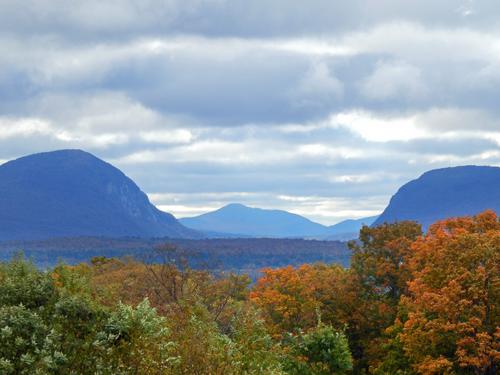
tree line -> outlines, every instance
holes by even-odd
[[[264,269],[255,284],[245,275],[193,269],[186,254],[167,244],[158,249],[158,263],[142,262],[132,258],[94,257],[91,262],[72,266],[61,264],[49,270],[39,270],[21,255],[0,264],[0,374],[369,374],[496,374],[500,361],[500,219],[493,211],[487,211],[472,217],[452,218],[435,223],[424,235],[419,224],[407,221],[362,228],[358,240],[349,243],[352,254],[350,267],[322,263]]]

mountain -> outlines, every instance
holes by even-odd
[[[359,231],[365,224],[369,226],[378,218],[378,214],[377,216],[373,216],[359,219],[351,219],[345,220],[329,227],[328,228],[328,235],[323,239],[336,240],[346,240],[353,239],[358,237]]]
[[[295,237],[314,236],[324,234],[326,229],[323,225],[313,222],[299,215],[280,210],[272,210],[248,207],[241,204],[234,203],[225,206],[215,211],[203,214],[195,217],[178,219],[180,222],[187,227],[206,232],[214,232],[218,233],[222,236],[223,233],[230,235],[277,238],[278,237]]]
[[[203,232],[212,238],[251,237],[290,238],[309,238],[335,240],[342,240],[356,238],[363,224],[369,225],[377,218],[375,217],[344,221],[329,227],[312,221],[302,216],[281,210],[274,210],[249,207],[238,203],[232,203],[212,212],[189,218],[182,218],[178,220],[186,226]]]
[[[456,167],[432,170],[425,173],[420,177],[402,186],[391,199],[388,206],[373,225],[378,225],[385,222],[391,222],[405,220],[416,220],[426,228],[437,220],[452,217],[476,214],[487,209],[492,209],[500,213],[500,168],[483,166],[462,166]]]
[[[116,168],[92,155],[80,150],[62,150],[26,156],[6,163],[0,166],[0,240],[26,240],[78,236],[96,236],[119,237],[123,236],[152,237],[197,237],[198,233],[181,225],[172,215],[161,211],[151,204],[146,196],[133,181]]]

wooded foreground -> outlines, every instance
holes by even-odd
[[[352,254],[350,267],[319,263],[262,270],[262,277],[253,284],[248,276],[191,269],[188,260],[179,255],[176,248],[166,245],[159,249],[162,261],[151,265],[136,260],[99,257],[75,266],[61,265],[43,272],[20,256],[0,265],[0,374],[7,374],[419,374],[496,374],[500,365],[500,221],[493,211],[487,211],[474,217],[453,218],[435,223],[424,236],[419,225],[411,221],[362,228],[358,240],[349,244]]]

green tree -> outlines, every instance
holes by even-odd
[[[79,280],[80,287],[76,286],[76,278],[72,290],[56,280],[51,273],[38,270],[35,266],[21,256],[17,256],[9,263],[0,264],[0,307],[2,317],[0,322],[2,361],[2,370],[6,373],[11,370],[15,373],[74,373],[91,372],[95,363],[95,350],[92,345],[97,328],[106,314],[89,300],[90,296],[74,294],[75,290],[84,288],[85,280]]]
[[[25,260],[22,254],[15,256],[11,263],[0,263],[0,306],[13,306],[21,304],[28,309],[34,309],[43,307],[53,302],[57,297],[57,293],[49,273],[38,271],[34,265],[30,262]]]
[[[169,332],[164,318],[158,315],[155,309],[150,306],[149,301],[146,299],[135,308],[120,303],[116,311],[112,312],[101,332],[97,333],[97,338],[94,344],[101,352],[101,356],[97,357],[98,363],[97,367],[100,372],[112,374],[156,374],[167,373],[178,359],[171,355],[174,343],[169,340]]]
[[[236,364],[237,373],[246,374],[260,374],[264,373],[271,374],[278,374],[282,373],[280,358],[281,351],[279,346],[275,344],[266,329],[264,320],[261,317],[259,311],[252,307],[242,306],[232,318],[229,336],[234,345],[234,353],[232,357],[232,363]]]
[[[353,364],[347,338],[344,333],[337,331],[330,326],[320,324],[306,333],[300,333],[297,335],[290,335],[285,341],[289,347],[289,353],[285,358],[285,368],[289,374],[306,375],[315,375],[344,374],[351,370]]]
[[[54,372],[61,366],[67,362],[67,357],[61,352],[56,349],[57,346],[55,342],[59,338],[56,332],[52,331],[38,314],[20,304],[17,306],[6,306],[0,307],[0,373],[5,374],[42,374]]]

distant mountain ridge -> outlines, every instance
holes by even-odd
[[[323,233],[324,227],[301,216],[280,210],[270,210],[258,208],[248,207],[241,204],[233,203],[214,211],[192,218],[182,218],[178,220],[186,226],[197,230],[217,232],[238,235],[269,237],[299,237],[309,235],[318,235]]]
[[[79,150],[61,150],[30,155],[6,163],[0,166],[0,240],[24,240],[79,236],[98,236],[119,237],[126,236],[149,237],[200,237],[199,233],[182,225],[170,214],[158,210],[133,181],[115,167],[86,152]]]
[[[312,221],[302,216],[285,211],[250,207],[237,203],[231,203],[217,210],[194,217],[178,219],[181,223],[190,228],[207,233],[212,233],[212,237],[236,236],[253,237],[286,238],[321,238],[336,239],[355,238],[363,223],[370,225],[376,217],[367,218],[356,220],[348,220],[329,227]]]
[[[403,185],[391,199],[388,206],[373,225],[404,220],[415,220],[422,224],[424,229],[434,222],[445,218],[476,214],[487,209],[492,209],[500,213],[500,168],[487,166],[459,166],[428,171],[418,178]]]
[[[359,234],[359,231],[363,225],[370,226],[378,217],[378,215],[374,216],[358,219],[350,219],[342,221],[334,225],[328,227],[328,235],[322,238],[324,239],[333,240],[347,240],[357,238]]]
[[[412,220],[420,222],[425,230],[431,223],[444,218],[476,214],[488,208],[500,213],[500,167],[464,166],[432,170],[402,186],[391,199],[389,204],[381,215],[353,220],[347,220],[331,226],[325,226],[298,215],[286,211],[255,208],[233,203],[214,211],[195,217],[177,220],[170,214],[158,210],[133,181],[115,167],[86,152],[79,150],[62,150],[26,156],[0,165],[0,241],[13,240],[38,240],[59,237],[93,236],[150,238],[155,237],[186,238],[249,238],[253,237],[345,240],[356,238],[362,225],[378,225],[385,222]]]

